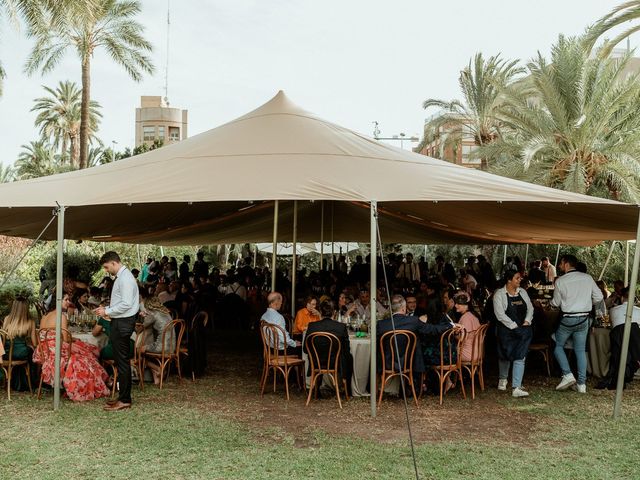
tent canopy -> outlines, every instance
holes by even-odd
[[[298,242],[311,242],[320,239],[320,212],[323,201],[325,239],[329,234],[332,223],[334,241],[369,241],[369,201],[377,200],[380,226],[384,242],[429,243],[555,243],[592,244],[602,240],[635,238],[637,206],[552,189],[473,170],[383,144],[347,129],[321,119],[294,104],[281,92],[261,107],[233,121],[183,141],[138,156],[84,170],[0,185],[0,234],[33,238],[40,232],[57,203],[66,207],[65,238],[166,244],[183,244],[272,241],[273,201],[299,200]],[[280,241],[290,241],[292,231],[292,202],[281,202]],[[43,237],[56,238],[53,227]]]

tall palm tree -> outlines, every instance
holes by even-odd
[[[502,87],[513,82],[524,69],[517,66],[518,61],[505,61],[496,56],[492,56],[485,60],[482,53],[477,53],[465,68],[460,72],[459,83],[464,100],[457,100],[447,101],[435,99],[428,99],[423,102],[423,108],[438,107],[443,112],[425,124],[425,137],[437,137],[442,130],[448,133],[441,144],[444,145],[459,142],[463,131],[467,131],[474,139],[474,143],[479,146],[492,142],[499,136],[500,126],[495,114],[501,103],[500,91]],[[482,166],[486,170],[487,164],[483,159]]]
[[[19,25],[19,19],[22,19],[29,28],[35,30],[41,30],[46,28],[45,16],[50,16],[50,23],[56,24],[69,15],[75,16],[77,20],[81,15],[90,15],[98,0],[0,0],[0,21],[4,15],[10,23],[16,27]],[[0,97],[2,94],[3,79],[6,78],[6,71],[3,69],[0,61]]]
[[[527,96],[514,87],[504,89],[505,103],[500,110],[499,119],[505,126],[505,134],[494,142],[480,147],[473,153],[477,157],[485,157],[496,163],[492,171],[500,174],[575,192],[635,202],[640,201],[640,117],[637,113],[640,109],[640,84],[637,76],[625,76],[623,72],[630,56],[616,59],[595,57],[590,58],[581,39],[560,37],[552,49],[551,62],[547,62],[540,54],[527,65],[532,88]]]
[[[80,135],[80,168],[85,168],[87,164],[89,133],[91,70],[91,61],[96,50],[102,47],[116,63],[121,65],[134,80],[139,81],[144,73],[153,73],[152,61],[144,54],[152,50],[151,44],[143,38],[144,27],[133,18],[140,12],[139,0],[96,0],[98,4],[91,12],[84,15],[82,21],[77,21],[73,7],[63,22],[52,23],[46,28],[31,29],[30,33],[37,40],[24,69],[30,74],[39,69],[44,73],[53,69],[68,49],[74,49],[81,61],[82,89]]]
[[[624,40],[628,38],[634,33],[640,31],[640,0],[630,0],[619,5],[612,9],[611,12],[604,16],[588,29],[584,39],[584,43],[587,49],[591,50],[594,46],[597,40],[614,28],[624,24],[629,21],[634,22],[627,28],[612,39],[607,41],[601,50],[599,50],[599,55],[603,57],[609,56],[614,47]]]
[[[41,137],[51,141],[53,147],[60,150],[61,159],[69,159],[71,167],[78,168],[79,158],[79,141],[81,101],[82,92],[73,81],[62,81],[55,89],[48,87],[43,87],[50,96],[35,99],[35,104],[31,111],[39,112],[35,121],[35,125],[40,128]],[[101,106],[95,101],[91,101],[89,108],[89,133],[91,143],[96,140],[95,135],[102,115],[99,110]]]
[[[44,141],[39,141],[31,142],[27,145],[22,145],[22,149],[14,165],[15,173],[16,177],[21,180],[41,177],[71,170],[69,166],[65,165],[60,161],[60,157],[56,155],[52,147]]]

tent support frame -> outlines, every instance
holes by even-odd
[[[371,416],[376,418],[376,411],[377,407],[376,402],[377,390],[376,386],[377,374],[377,365],[376,342],[377,336],[376,328],[377,310],[376,312],[377,300],[377,202],[372,200],[370,206],[370,277],[370,300],[369,304],[370,310],[370,350],[371,354],[370,359],[370,392]]]
[[[61,387],[60,383],[61,349],[61,344],[62,302],[64,294],[63,287],[63,265],[64,243],[64,222],[65,208],[63,205],[59,205],[56,210],[58,219],[57,226],[57,257],[56,280],[56,310],[55,333],[54,381],[54,396],[53,405],[54,411],[58,410],[60,406],[60,401]]]

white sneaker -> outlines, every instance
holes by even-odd
[[[520,387],[513,388],[512,395],[515,398],[529,397],[529,393]]]
[[[502,391],[506,391],[507,387],[508,380],[506,379],[499,379],[498,386],[498,390]]]
[[[568,388],[576,383],[576,380],[572,373],[570,373],[566,375],[563,375],[560,383],[556,386],[556,390],[564,390]]]
[[[572,388],[579,393],[586,393],[586,384],[575,384]]]

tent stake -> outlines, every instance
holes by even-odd
[[[297,200],[294,200],[293,211],[293,237],[292,241],[293,253],[292,257],[291,292],[291,311],[292,319],[295,319],[296,311],[296,288],[297,266],[297,222],[298,218],[297,205]]]
[[[640,260],[637,249],[638,242],[640,242],[640,208],[639,213],[636,238],[636,249],[634,253],[633,267],[630,282],[625,321],[622,345],[617,381],[615,401],[614,405],[613,418],[616,419],[620,417],[621,404],[623,395],[624,377],[626,367],[630,337],[631,324],[636,296],[636,290]]]
[[[377,301],[377,231],[376,227],[377,217],[377,201],[371,201],[370,210],[370,270],[370,325],[369,329],[370,335],[370,350],[371,354],[370,361],[370,392],[371,416],[376,418],[376,396],[377,392],[376,383],[377,378],[376,353],[376,329],[377,313],[376,309]]]
[[[278,225],[279,205],[279,201],[275,199],[274,206],[274,213],[273,236],[273,244],[271,274],[271,291],[274,292],[276,291],[276,267],[277,245]]]
[[[61,338],[62,302],[64,294],[63,287],[63,266],[64,232],[64,220],[65,206],[59,205],[57,209],[58,220],[57,227],[57,257],[56,280],[56,312],[55,335],[54,379],[54,411],[58,410],[60,405],[60,376],[61,354]]]

